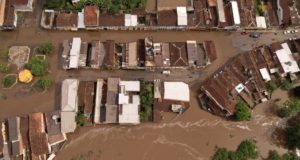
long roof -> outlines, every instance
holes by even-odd
[[[67,112],[61,112],[61,132],[66,133],[74,132],[76,128],[76,123],[75,119],[76,115],[76,112],[71,112],[65,111]]]
[[[140,123],[139,109],[140,99],[139,95],[133,95],[132,98],[132,103],[128,104],[124,104],[123,103],[122,108],[119,114],[119,123],[122,124],[136,124]]]
[[[98,23],[99,17],[98,19],[99,15],[99,8],[96,6],[85,6],[84,9],[84,22],[85,26],[97,26],[100,24]]]
[[[61,95],[62,93],[61,102],[61,109],[62,111],[66,111],[75,112],[77,109],[77,97],[78,87],[79,81],[76,79],[67,79],[62,82],[62,86]]]
[[[6,0],[0,0],[0,26],[2,26],[4,22],[5,16],[5,10]]]

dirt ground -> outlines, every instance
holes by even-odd
[[[117,126],[106,125],[87,128],[80,128],[76,133],[69,135],[67,143],[59,153],[56,159],[61,160],[77,159],[106,160],[152,160],[169,159],[178,160],[209,159],[213,152],[216,145],[233,149],[244,139],[253,137],[258,141],[258,145],[261,153],[265,156],[269,149],[277,149],[282,152],[282,150],[274,145],[269,139],[272,130],[280,121],[274,117],[265,115],[265,109],[269,105],[263,104],[257,107],[254,111],[254,115],[253,121],[242,123],[227,122],[200,109],[197,99],[197,93],[202,81],[206,79],[221,66],[231,57],[250,49],[254,46],[272,42],[276,40],[282,40],[288,38],[280,34],[275,35],[274,32],[263,34],[260,40],[255,40],[247,36],[243,36],[239,33],[219,32],[188,32],[166,31],[161,32],[149,31],[107,31],[91,32],[83,31],[75,32],[45,31],[38,27],[39,22],[35,19],[24,19],[20,17],[23,23],[20,28],[13,32],[0,32],[0,50],[13,45],[27,45],[32,47],[44,42],[50,41],[54,44],[56,48],[54,52],[49,58],[50,72],[55,81],[55,85],[49,91],[44,93],[28,91],[27,87],[23,85],[17,85],[11,90],[0,89],[0,93],[6,95],[8,99],[0,100],[0,118],[36,112],[44,112],[59,109],[60,85],[61,81],[66,78],[73,77],[83,80],[94,80],[98,78],[117,77],[124,79],[129,79],[144,78],[147,80],[151,80],[159,78],[163,80],[177,80],[184,81],[190,84],[191,92],[191,107],[186,113],[179,117],[175,117],[175,115],[165,114],[165,118],[164,122],[155,124],[144,124],[137,126]],[[67,72],[61,69],[60,59],[59,44],[65,39],[70,39],[73,37],[81,37],[83,41],[100,40],[114,40],[117,42],[123,42],[134,41],[147,36],[152,36],[155,42],[174,42],[190,40],[196,40],[199,42],[206,40],[211,40],[215,42],[217,49],[218,58],[213,64],[202,70],[193,71],[187,70],[176,70],[172,71],[170,76],[162,75],[160,71],[155,72],[145,71],[99,71],[91,70],[69,71]],[[32,17],[39,17],[36,11]],[[5,75],[0,74],[0,79]]]

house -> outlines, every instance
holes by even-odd
[[[67,139],[65,134],[61,132],[61,121],[60,123],[61,118],[60,115],[61,117],[60,111],[56,110],[57,111],[45,112],[44,115],[45,119],[46,129],[48,136],[48,142],[51,148],[52,153],[53,152],[57,152],[58,151],[60,147],[59,145],[64,142],[67,140],[65,139]]]
[[[5,14],[6,4],[6,0],[0,0],[0,27],[3,26],[5,18]]]
[[[61,130],[63,133],[67,133],[74,132],[76,128],[76,123],[75,118],[77,113],[78,107],[78,99],[77,94],[79,82],[77,79],[66,79],[62,82],[61,99]]]
[[[86,28],[87,29],[96,29],[99,25],[99,16],[100,12],[98,7],[94,5],[92,6],[85,6],[83,10],[84,14],[84,25]]]
[[[118,120],[119,118],[119,124],[139,124],[140,122],[139,109],[140,101],[140,97],[138,93],[140,92],[140,82],[138,81],[120,81],[119,84],[119,93],[118,97],[119,111],[119,115]]]
[[[177,14],[177,25],[180,26],[186,26],[188,23],[187,11],[186,7],[178,7],[176,8]]]
[[[102,103],[103,93],[104,95],[103,90],[104,80],[102,79],[97,79],[96,93],[95,102],[94,117],[93,115],[94,121],[92,121],[96,124],[99,124],[105,120],[102,120],[106,117],[103,116],[104,111],[104,107]]]
[[[74,39],[73,37],[71,49],[69,55],[69,64],[68,69],[77,69],[79,65],[79,57],[81,50],[81,38],[75,37]]]
[[[194,10],[194,5],[193,0],[156,0],[157,2],[157,11],[160,12],[158,11],[169,10],[175,10],[177,6],[178,7],[186,7],[189,12]]]
[[[300,71],[299,67],[297,63],[297,62],[293,56],[293,55],[287,43],[282,43],[281,46],[283,48],[276,51],[275,52],[277,57],[280,63],[281,67],[283,70],[282,76],[286,76],[289,72],[290,73],[292,74]]]
[[[170,43],[170,62],[172,67],[184,67],[188,66],[188,59],[187,48],[186,43],[182,42],[174,42]]]
[[[261,28],[266,29],[267,27],[266,21],[265,17],[261,16],[257,16],[256,19],[257,28]]]
[[[78,13],[58,13],[58,16],[57,14],[55,25],[56,23],[56,29],[61,30],[68,30],[77,31],[78,29]]]
[[[105,123],[118,123],[118,93],[119,83],[120,79],[118,78],[108,78],[107,81],[107,89],[106,102],[105,106],[106,112],[105,119]]]
[[[98,67],[98,69],[102,67],[104,62],[104,58],[106,55],[106,53],[105,44],[100,42],[101,41],[93,41],[92,43],[92,47],[90,59],[90,64],[91,68],[97,69]]]
[[[240,17],[239,10],[238,6],[237,1],[230,1],[232,12],[234,25],[240,25],[241,23]]]
[[[225,13],[224,8],[224,4],[223,0],[217,0],[217,6],[218,18],[220,23],[226,23]]]
[[[127,44],[126,44],[128,48],[127,54],[126,54],[128,57],[126,59],[128,67],[137,67],[138,63],[137,48],[137,42],[131,42]]]
[[[34,113],[29,115],[29,135],[31,154],[31,158],[34,159],[45,159],[47,154],[49,154],[51,150],[51,149],[48,142],[48,137],[45,128],[45,121],[42,113],[38,112],[40,113]]]
[[[164,93],[163,98],[166,100],[180,101],[185,102],[189,102],[190,100],[190,95],[189,88],[188,84],[187,84],[183,82],[164,82]],[[174,87],[175,86],[177,87]]]
[[[8,150],[8,151],[11,156],[12,157],[16,158],[19,157],[24,154],[23,146],[21,145],[20,126],[20,118],[18,117],[9,117],[6,122],[7,130],[6,128],[7,132]]]
[[[33,1],[35,0],[12,0],[12,4],[14,5],[16,13],[17,12],[32,12],[33,10]]]
[[[124,26],[129,27],[133,27],[138,25],[138,19],[137,15],[127,14],[126,13],[124,18],[125,18],[124,22],[125,22]]]
[[[5,30],[12,30],[16,28],[17,26],[17,12],[16,12],[14,7],[12,3],[12,1],[6,0],[5,5],[4,20],[2,25],[1,28]],[[2,6],[3,4],[5,2],[2,2]]]
[[[108,68],[113,68],[117,66],[116,61],[117,60],[115,50],[115,42],[113,40],[109,40],[105,42],[105,47],[106,53],[104,59],[104,66]]]

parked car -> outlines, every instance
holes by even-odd
[[[247,35],[249,33],[245,32],[241,32],[241,35]]]
[[[254,38],[259,38],[260,37],[260,33],[258,32],[254,32],[250,33],[249,37]]]
[[[162,73],[162,74],[169,75],[171,74],[170,70],[164,70]]]

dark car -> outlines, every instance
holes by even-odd
[[[259,38],[260,37],[260,33],[256,32],[251,32],[253,33],[250,33],[249,37],[254,38]]]

